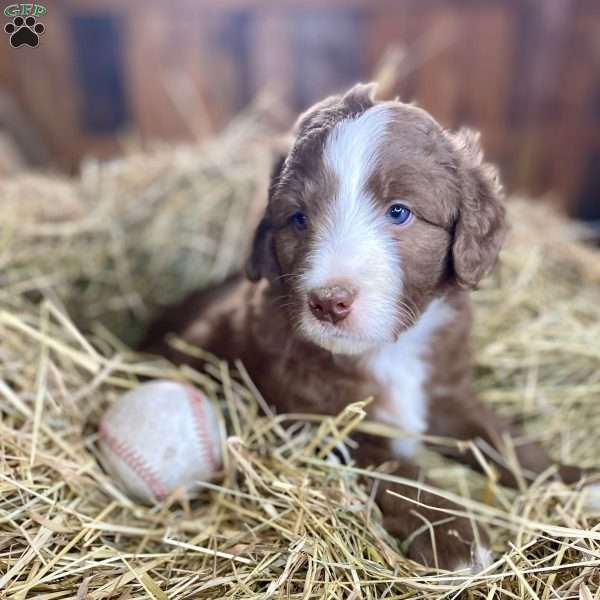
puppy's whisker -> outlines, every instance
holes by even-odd
[[[415,325],[416,319],[411,315],[405,311],[398,310],[397,315],[397,319],[402,329],[406,329],[410,328]]]
[[[416,307],[413,302],[413,308],[405,301],[400,301],[397,307],[399,312],[401,316],[407,318],[407,323],[404,323],[409,327],[413,326],[417,322],[418,318]]]
[[[275,279],[275,281],[283,281],[287,279],[292,279],[290,280],[298,279],[299,275],[295,273],[283,273],[285,274],[278,275]]]

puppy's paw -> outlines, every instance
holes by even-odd
[[[585,469],[568,465],[560,465],[559,472],[562,481],[567,484],[579,484],[578,488],[583,496],[583,502],[582,506],[585,511],[596,514],[600,514],[600,489],[599,474],[597,470]],[[583,480],[595,482],[581,485]]]
[[[471,551],[471,558],[469,562],[462,564],[460,564],[455,568],[453,570],[462,572],[470,575],[474,575],[482,571],[491,565],[494,561],[493,555],[489,547],[481,545],[472,546]]]
[[[575,484],[579,482],[587,476],[592,474],[584,469],[572,465],[561,464],[559,467],[559,475],[564,484]]]
[[[467,519],[456,518],[453,522],[428,528],[415,537],[407,548],[409,557],[428,566],[450,571],[460,571],[464,574],[475,574],[486,568],[493,563],[493,557],[490,549],[487,535],[480,529],[475,530],[475,525]]]

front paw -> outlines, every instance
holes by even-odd
[[[449,521],[442,518],[442,523],[437,524],[433,522],[416,530],[414,534],[407,539],[405,544],[406,552],[410,558],[427,566],[450,571],[461,571],[471,574],[477,573],[492,564],[493,559],[487,534],[467,518],[456,517]]]
[[[574,484],[591,475],[593,473],[582,468],[570,465],[560,464],[559,467],[559,475],[561,480],[566,484]]]
[[[576,489],[580,489],[583,494],[583,507],[586,512],[590,512],[595,514],[600,513],[600,478],[597,470],[585,469],[577,467],[564,465],[560,465],[559,472],[562,481],[566,484],[579,484]]]

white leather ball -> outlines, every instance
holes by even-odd
[[[163,499],[176,489],[182,486],[188,491],[193,489],[196,483],[211,480],[220,469],[222,462],[219,423],[211,402],[199,391],[192,386],[172,381],[158,380],[143,384],[128,392],[107,411],[101,421],[99,431],[99,445],[102,452],[104,466],[126,492],[139,500],[150,502]]]

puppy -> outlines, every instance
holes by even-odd
[[[505,236],[505,210],[495,168],[483,163],[477,136],[469,132],[448,133],[424,110],[397,101],[375,102],[371,86],[358,85],[342,96],[330,97],[304,113],[296,123],[294,144],[273,171],[266,213],[257,228],[246,271],[248,281],[238,277],[208,292],[195,295],[170,312],[150,330],[145,347],[179,362],[190,359],[171,350],[163,338],[169,332],[229,360],[241,359],[266,399],[280,412],[311,412],[337,414],[349,403],[374,396],[370,417],[414,434],[388,442],[380,438],[357,436],[356,462],[366,467],[390,461],[394,474],[407,479],[422,479],[412,460],[419,434],[483,442],[483,448],[501,451],[514,432],[509,424],[477,401],[472,391],[469,346],[472,316],[469,293],[493,267]],[[491,561],[487,538],[467,518],[450,519],[437,509],[457,508],[435,496],[404,485],[379,485],[376,496],[389,531],[405,542],[409,556],[426,564],[448,569],[481,569]],[[525,475],[533,478],[553,464],[540,445],[524,443],[513,448]],[[517,485],[514,473],[501,463],[496,465],[502,484]],[[446,454],[477,468],[473,453],[446,450]],[[577,468],[563,466],[558,468],[564,481],[573,482],[582,475]],[[500,453],[490,452],[491,461]]]

